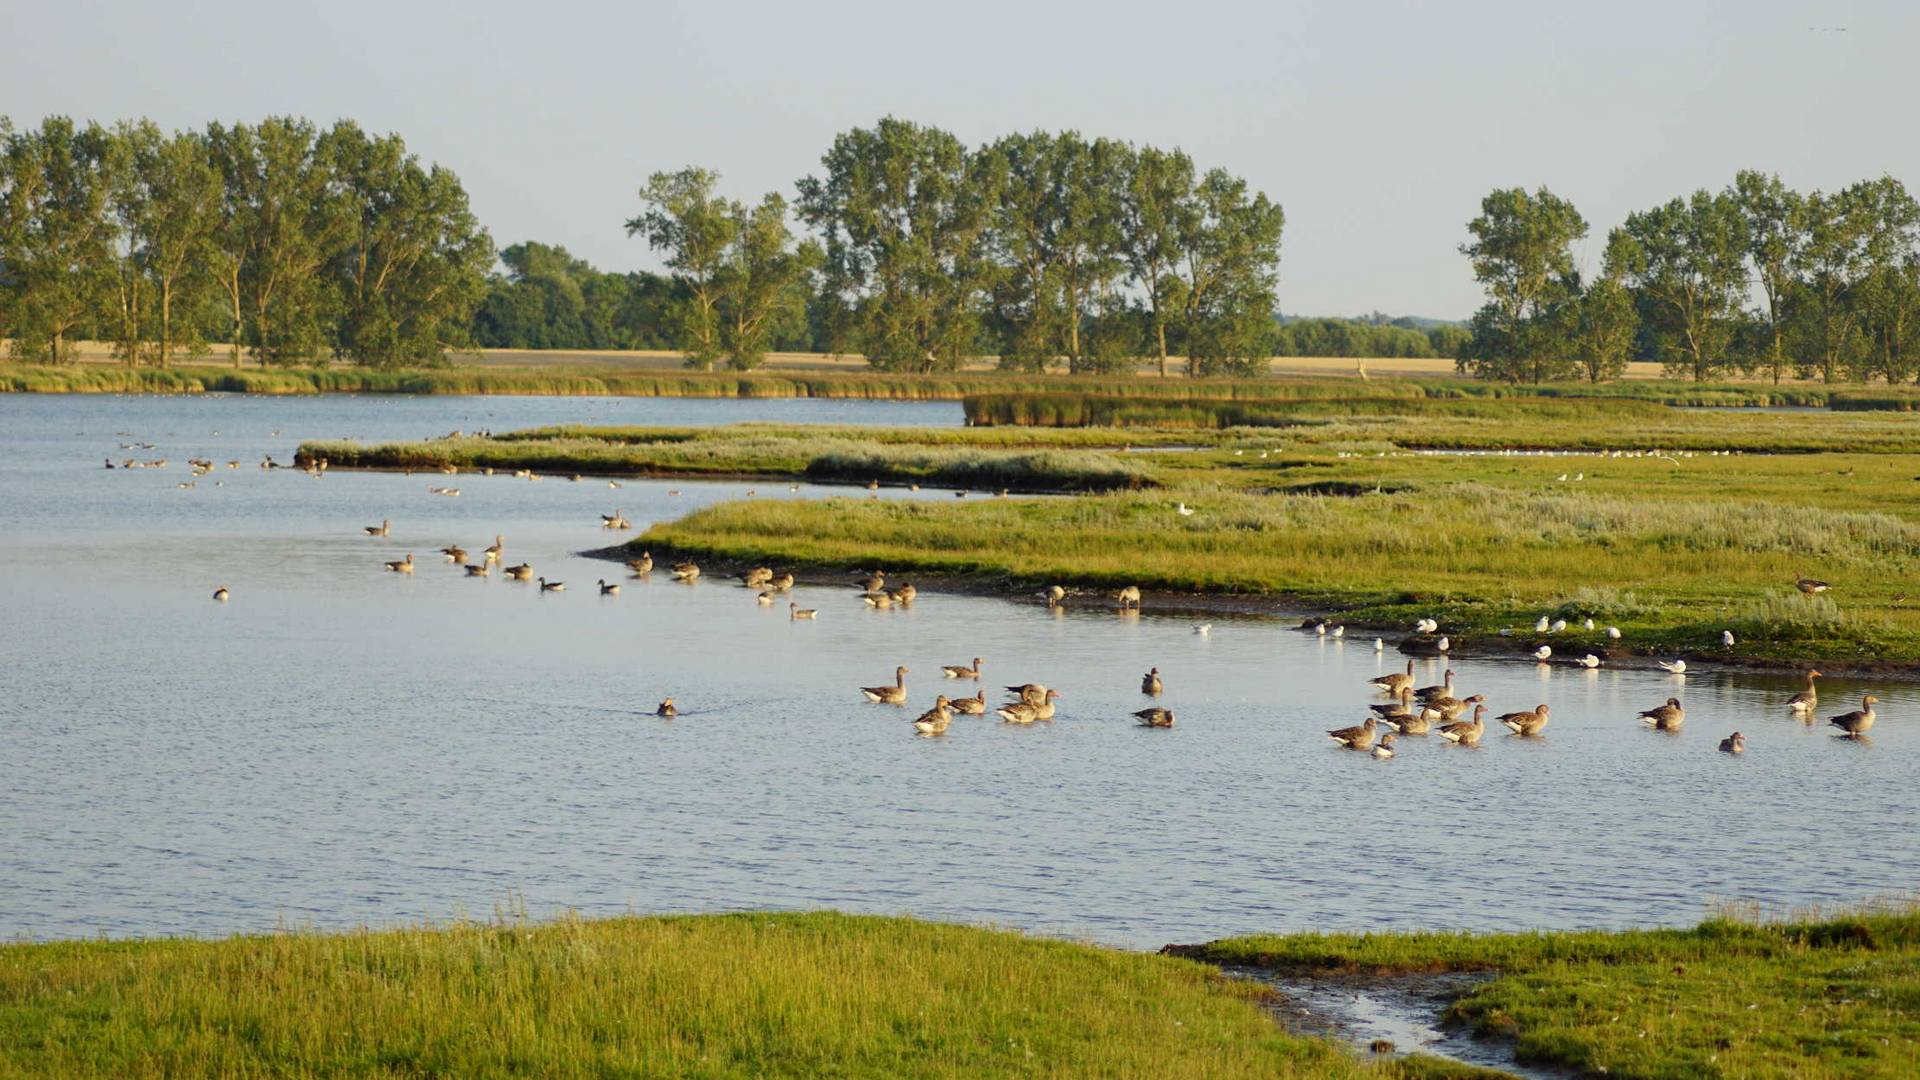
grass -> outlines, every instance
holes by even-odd
[[[1260,936],[1224,940],[1182,952],[1211,962],[1311,972],[1341,971],[1380,974],[1488,970],[1500,974],[1450,1007],[1450,1016],[1482,1035],[1512,1038],[1520,1062],[1564,1066],[1587,1074],[1667,1080],[1700,1077],[1739,1077],[1760,1080],[1903,1077],[1920,1074],[1920,910],[1902,904],[1888,909],[1763,923],[1723,914],[1691,930],[1475,935],[1462,933]]]
[[[1261,1007],[1256,989],[1189,961],[911,920],[815,913],[568,920],[535,926],[513,921],[347,934],[292,933],[221,940],[94,941],[0,946],[0,1075],[17,1076],[247,1075],[464,1076],[844,1076],[1412,1077],[1471,1074],[1420,1059],[1366,1064],[1333,1043],[1284,1034]]]

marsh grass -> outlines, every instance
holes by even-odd
[[[76,1077],[153,1075],[560,1076],[948,1076],[1333,1077],[1441,1075],[1415,1062],[1367,1066],[1333,1043],[1285,1035],[1260,1007],[1256,990],[1200,964],[973,928],[895,919],[816,913],[566,920],[534,925],[513,921],[338,934],[295,933],[221,940],[96,941],[0,946],[0,1075]]]
[[[1742,911],[1722,911],[1692,930],[1474,935],[1462,933],[1258,936],[1218,941],[1191,953],[1212,962],[1306,971],[1408,972],[1491,970],[1500,974],[1452,1006],[1449,1014],[1482,1035],[1512,1038],[1519,1061],[1567,1066],[1585,1073],[1648,1078],[1716,1077],[1789,1078],[1893,1078],[1920,1075],[1920,915],[1911,903],[1890,903],[1853,912],[1826,912],[1782,922],[1751,922]]]

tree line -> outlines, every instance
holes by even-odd
[[[1657,360],[1668,375],[1702,381],[1737,373],[1753,376],[1896,381],[1920,381],[1920,204],[1891,176],[1858,182],[1835,192],[1796,193],[1773,175],[1748,170],[1722,191],[1703,190],[1633,214],[1609,232],[1598,273],[1586,275],[1577,268],[1572,246],[1588,234],[1588,224],[1571,203],[1546,190],[1502,189],[1487,195],[1461,249],[1488,294],[1457,361],[1462,370],[1484,378],[1534,382],[1581,377],[1595,382],[1621,375],[1630,359]]]
[[[106,126],[54,117],[21,131],[0,117],[0,328],[21,358],[63,362],[81,338],[109,341],[126,362],[165,365],[177,357],[205,355],[211,342],[225,342],[236,365],[243,346],[264,363],[294,363],[336,357],[367,365],[400,366],[439,362],[448,346],[464,343],[495,252],[455,174],[439,166],[423,166],[396,135],[372,137],[348,120],[323,130],[294,117],[168,133],[144,119]]]

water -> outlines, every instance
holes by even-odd
[[[1504,711],[1549,701],[1555,718],[1542,741],[1490,734],[1477,752],[1410,737],[1388,763],[1335,748],[1319,733],[1365,716],[1366,679],[1403,661],[1256,620],[1215,616],[1205,638],[1183,617],[1120,617],[1086,597],[1064,610],[928,591],[911,610],[867,611],[838,581],[795,590],[821,621],[796,624],[731,581],[627,581],[619,598],[598,597],[592,582],[625,570],[574,554],[612,541],[597,515],[621,507],[639,528],[723,498],[848,495],[781,483],[605,482],[258,470],[262,452],[287,460],[301,437],[390,438],[581,419],[685,423],[757,419],[958,424],[957,406],[847,402],[418,398],[0,398],[0,937],[225,933],[296,924],[336,927],[486,913],[514,893],[537,915],[825,907],[991,923],[1142,948],[1242,932],[1320,929],[1615,927],[1694,923],[1712,901],[1843,902],[1910,889],[1920,877],[1918,688],[1897,683],[1823,679],[1823,716],[1872,688],[1883,698],[1871,745],[1836,739],[1785,714],[1791,679],[1456,662],[1460,684]],[[941,739],[915,738],[907,710],[864,704],[856,691],[904,665],[918,707],[946,688],[937,669],[978,656],[990,689],[1034,679],[1062,690],[1059,720],[1025,729],[962,716]],[[464,577],[433,553],[452,541],[477,550],[495,535],[568,592]],[[1157,664],[1180,720],[1171,731],[1134,727],[1139,673]],[[1643,731],[1632,716],[1673,694],[1685,698],[1690,720],[1677,737]],[[170,457],[167,469],[104,471],[102,457]],[[185,458],[203,453],[224,464],[186,491]],[[1751,739],[1743,759],[1714,752],[1736,726]],[[421,565],[410,579],[380,569],[411,550]],[[671,722],[647,714],[668,694],[685,710]],[[395,524],[387,540],[360,532],[385,517]],[[428,495],[428,484],[460,486],[459,499]]]

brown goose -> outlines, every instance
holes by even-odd
[[[673,580],[690,582],[699,578],[701,572],[699,566],[695,562],[687,561],[675,565],[672,569]]]
[[[385,537],[390,535],[390,521],[384,519],[379,526],[367,526],[363,528],[367,535],[377,537]]]
[[[523,563],[516,566],[505,568],[504,573],[513,580],[520,581],[531,581],[534,577],[533,569],[530,563]]]
[[[1393,746],[1396,736],[1392,732],[1382,735],[1378,744],[1373,747],[1371,754],[1374,758],[1384,760],[1392,758],[1395,754]]]
[[[1817,692],[1814,681],[1824,673],[1817,670],[1810,670],[1807,674],[1807,685],[1805,690],[1797,693],[1788,700],[1787,706],[1790,711],[1803,714],[1811,712],[1817,703]]]
[[[1829,724],[1839,728],[1848,735],[1853,736],[1863,735],[1871,728],[1877,719],[1877,715],[1873,707],[1879,699],[1872,695],[1863,696],[1861,709],[1829,718]]]
[[[885,590],[885,571],[875,571],[869,576],[855,583],[861,591],[869,593],[879,592]]]
[[[799,609],[796,603],[790,601],[790,620],[794,621],[805,620],[815,620],[817,616],[817,609]]]
[[[1363,724],[1340,729],[1329,730],[1326,734],[1332,740],[1349,749],[1366,750],[1371,747],[1375,739],[1377,723],[1374,718],[1369,717]]]
[[[1484,705],[1476,705],[1472,722],[1456,722],[1445,725],[1437,730],[1437,734],[1445,741],[1459,745],[1476,746],[1485,731],[1484,718],[1486,710]]]
[[[388,571],[406,574],[412,574],[414,566],[412,553],[408,553],[403,560],[385,562],[385,567]]]
[[[920,734],[940,734],[947,730],[952,718],[952,713],[949,699],[944,695],[938,695],[934,707],[914,720],[914,727]]]
[[[1411,691],[1414,678],[1413,674],[1415,663],[1414,659],[1408,659],[1404,673],[1400,672],[1391,673],[1370,679],[1370,684],[1379,688],[1384,692],[1397,695],[1404,690]]]
[[[1066,590],[1061,586],[1056,584],[1049,587],[1044,595],[1050,608],[1059,606],[1066,596]]]
[[[496,562],[501,560],[504,551],[503,536],[496,535],[495,542],[482,552],[487,562]]]
[[[897,603],[901,605],[910,606],[917,597],[917,588],[909,582],[894,590],[890,590],[887,594]]]
[[[756,567],[737,575],[742,584],[750,588],[760,588],[772,579],[773,574],[770,568],[764,567]]]
[[[950,707],[956,712],[969,715],[984,715],[987,708],[984,688],[976,693],[974,697],[957,699],[950,702]]]
[[[484,562],[477,564],[466,564],[464,567],[466,574],[473,577],[488,577],[492,564]]]
[[[1009,723],[1029,724],[1036,721],[1051,720],[1056,712],[1052,703],[1059,695],[1056,691],[1047,690],[1037,702],[1024,700],[1007,704],[996,710],[996,714]]]
[[[673,717],[677,715],[678,711],[673,699],[667,696],[658,706],[656,710],[656,715],[663,717]]]
[[[1367,707],[1379,718],[1387,720],[1396,720],[1415,714],[1411,706],[1412,688],[1408,686],[1395,693],[1393,701],[1381,704],[1371,704]]]
[[[790,572],[786,572],[771,578],[766,584],[771,589],[778,592],[786,592],[791,590],[795,583],[794,575]]]
[[[1745,736],[1740,732],[1736,731],[1721,741],[1718,748],[1720,752],[1735,754],[1743,754],[1745,747]]]
[[[1426,703],[1426,710],[1430,710],[1435,714],[1433,718],[1449,723],[1455,721],[1468,706],[1482,704],[1485,700],[1484,695],[1476,694],[1463,699],[1449,697],[1435,698]]]
[[[626,561],[627,568],[636,576],[644,576],[650,573],[653,568],[653,560],[649,552],[643,552],[639,558]]]
[[[972,661],[972,666],[942,666],[943,676],[947,678],[964,678],[979,679],[981,675],[982,660],[976,657]]]
[[[891,609],[894,605],[894,600],[891,594],[884,592],[878,593],[861,594],[861,599],[868,607],[876,609]]]
[[[861,687],[860,691],[870,703],[905,704],[907,696],[903,678],[909,669],[904,666],[896,668],[896,682],[894,686]]]
[[[603,578],[598,581],[599,594],[603,596],[616,596],[619,594],[621,587],[618,583],[608,583]]]
[[[1804,594],[1811,595],[1827,591],[1830,587],[1827,582],[1796,574],[1795,587]]]
[[[1651,725],[1656,731],[1677,731],[1685,722],[1685,711],[1678,698],[1670,697],[1664,704],[1637,714],[1639,719]]]
[[[1431,729],[1433,723],[1439,718],[1433,709],[1423,708],[1417,712],[1410,712],[1400,715],[1381,717],[1381,723],[1391,728],[1397,733],[1407,735],[1426,735]]]
[[[1415,699],[1424,703],[1433,698],[1454,696],[1454,688],[1453,680],[1455,672],[1449,667],[1444,673],[1442,684],[1418,688],[1414,692]]]
[[[543,577],[538,578],[539,591],[543,593],[548,592],[556,592],[563,591],[565,587],[564,582],[556,581],[549,581]]]
[[[444,547],[440,550],[450,563],[457,565],[465,565],[468,560],[468,554],[465,549],[455,546]]]
[[[1541,703],[1534,710],[1503,714],[1496,719],[1516,736],[1529,737],[1537,736],[1549,721],[1549,707]]]
[[[1119,608],[1124,610],[1129,608],[1136,609],[1140,608],[1141,595],[1139,587],[1130,585],[1119,590],[1114,594],[1114,598]]]
[[[1005,687],[1006,691],[1016,696],[1018,700],[1031,704],[1036,703],[1044,699],[1050,691],[1043,684],[1025,684]]]
[[[1153,707],[1137,711],[1132,714],[1137,718],[1142,726],[1165,728],[1173,727],[1175,720],[1175,715],[1172,710],[1159,707]]]
[[[1142,677],[1141,692],[1148,695],[1157,696],[1163,692],[1163,683],[1157,667],[1153,667]]]

